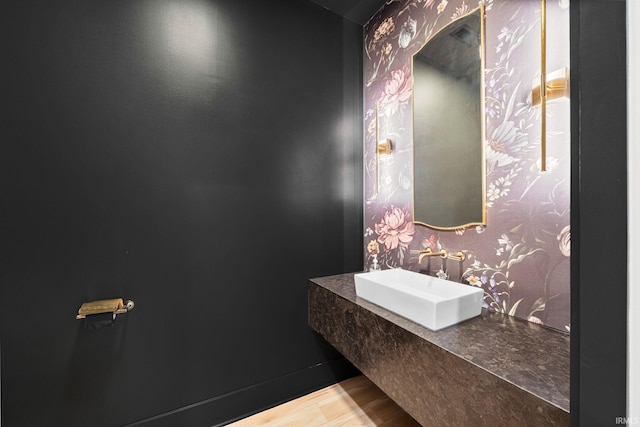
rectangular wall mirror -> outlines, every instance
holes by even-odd
[[[450,23],[428,39],[426,43],[413,57],[412,63],[413,89],[413,157],[414,222],[436,229],[453,229],[486,223],[485,165],[484,150],[484,7],[480,7]]]

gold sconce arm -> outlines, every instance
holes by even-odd
[[[384,139],[386,140],[379,141],[377,145],[377,153],[380,154],[390,154],[392,150],[392,146],[391,141],[390,139]]]
[[[570,98],[569,72],[568,68],[563,68],[550,73],[546,77],[546,100],[550,101],[561,98]],[[532,105],[535,106],[541,105],[542,100],[541,93],[541,86],[537,84],[538,82],[534,81],[532,92]]]

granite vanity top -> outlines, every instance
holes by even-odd
[[[567,334],[509,316],[484,310],[480,316],[435,332],[373,304],[356,296],[353,273],[311,279],[310,282],[319,286],[356,305],[368,310],[380,317],[439,347],[536,396],[568,413],[570,394],[570,364],[569,350],[570,338]]]

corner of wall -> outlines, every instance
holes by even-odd
[[[637,286],[631,286],[633,279],[640,275],[640,268],[635,260],[640,256],[640,224],[637,219],[640,213],[640,173],[636,166],[640,161],[640,147],[635,143],[629,143],[640,140],[640,127],[636,118],[640,115],[640,85],[637,79],[628,76],[637,76],[640,71],[640,56],[637,52],[640,48],[640,32],[634,24],[640,20],[640,4],[635,1],[627,1],[627,55],[628,67],[627,71],[628,81],[628,137],[627,141],[628,153],[628,279],[628,357],[627,361],[628,395],[627,415],[633,419],[640,420],[640,291]]]

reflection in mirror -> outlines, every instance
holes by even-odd
[[[414,151],[414,222],[442,230],[486,223],[484,149],[483,51],[484,11],[481,7],[450,23],[429,40],[413,57]]]

